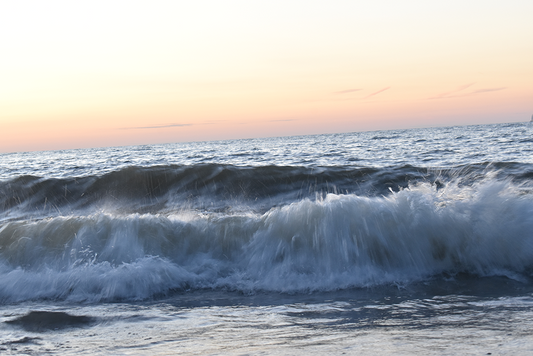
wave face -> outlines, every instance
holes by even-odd
[[[288,204],[272,207],[263,213],[252,208],[229,211],[213,211],[185,208],[149,213],[93,211],[89,214],[74,214],[35,219],[6,219],[0,227],[0,301],[11,302],[43,298],[89,302],[144,299],[178,290],[221,288],[251,292],[257,291],[306,292],[407,283],[463,273],[479,276],[504,276],[528,283],[533,272],[533,194],[525,185],[491,176],[467,184],[459,179],[442,182],[415,182],[386,195],[328,194],[296,199]],[[108,177],[102,177],[100,181],[87,177],[86,186],[98,190]],[[117,191],[128,194],[117,185]]]
[[[194,166],[177,166],[129,167],[101,175],[92,175],[81,177],[49,178],[27,175],[0,182],[0,219],[12,219],[26,216],[43,217],[71,214],[77,211],[111,210],[123,213],[166,213],[180,208],[199,209],[213,211],[225,211],[243,205],[248,209],[264,212],[273,207],[290,203],[306,198],[313,199],[328,193],[373,196],[386,195],[391,190],[403,189],[416,182],[429,182],[438,185],[460,177],[462,185],[484,179],[487,174],[500,175],[518,182],[528,182],[533,176],[533,165],[514,163],[483,163],[445,169],[416,167],[408,165],[389,168],[353,167],[312,167],[274,166],[242,167],[214,164],[205,164]]]

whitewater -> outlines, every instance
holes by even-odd
[[[304,354],[320,352],[340,354],[516,354],[532,352],[533,257],[533,124],[516,123],[255,139],[4,154],[0,155],[0,351],[9,354]]]

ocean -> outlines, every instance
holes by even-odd
[[[0,353],[38,355],[162,355],[185,354],[218,355],[304,355],[320,353],[342,355],[504,355],[533,354],[533,123],[512,123],[287,137],[0,154]]]

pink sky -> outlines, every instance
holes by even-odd
[[[531,1],[451,1],[438,3],[423,1],[377,1],[365,3],[350,1],[273,1],[261,3],[245,1],[208,1],[184,2],[162,1],[52,1],[1,2],[0,7],[0,38],[4,55],[0,56],[0,152],[40,150],[275,136],[487,123],[528,121],[533,113],[533,29]]]

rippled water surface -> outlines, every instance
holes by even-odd
[[[0,179],[8,179],[16,175],[31,174],[48,177],[82,176],[105,173],[129,166],[179,165],[193,165],[210,163],[249,166],[279,165],[284,166],[322,166],[385,167],[407,165],[422,167],[448,167],[481,162],[510,162],[533,163],[533,126],[529,123],[465,126],[403,130],[360,132],[353,133],[207,142],[200,142],[60,151],[37,153],[33,152],[4,154],[0,156]]]

